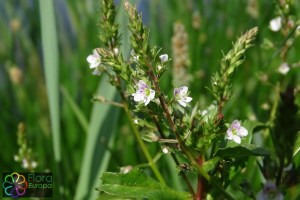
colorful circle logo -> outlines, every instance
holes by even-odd
[[[15,198],[22,196],[26,193],[26,190],[28,186],[28,184],[24,176],[19,174],[15,172],[11,173],[13,174],[6,175],[4,180],[3,185],[2,183],[6,195]]]

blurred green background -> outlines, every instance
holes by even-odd
[[[101,173],[105,171],[119,171],[120,166],[135,165],[146,162],[127,124],[127,120],[121,109],[92,102],[92,98],[96,93],[118,101],[115,91],[107,82],[106,77],[92,76],[85,58],[97,47],[101,45],[98,38],[100,17],[99,0],[74,1],[70,0],[8,0],[0,2],[0,143],[1,150],[0,159],[0,172],[16,171],[23,172],[22,163],[14,161],[14,155],[18,154],[19,148],[17,135],[19,122],[25,123],[28,146],[32,149],[32,158],[39,164],[34,171],[40,172],[49,171],[54,173],[54,199],[94,199],[98,196],[95,187],[99,186]],[[277,48],[266,49],[263,45],[264,38],[270,39],[278,47],[284,39],[280,34],[271,32],[268,26],[270,20],[276,16],[274,2],[269,0],[244,0],[238,1],[216,0],[187,0],[183,1],[167,0],[145,0],[136,2],[138,10],[142,12],[144,23],[151,29],[150,36],[152,44],[163,48],[162,52],[172,55],[171,39],[173,34],[173,25],[176,21],[184,24],[187,32],[190,64],[188,70],[192,77],[190,82],[191,96],[203,107],[209,105],[213,98],[204,87],[210,85],[210,76],[219,69],[219,63],[222,57],[222,51],[227,52],[231,47],[234,40],[243,32],[255,26],[259,26],[259,32],[255,47],[248,51],[246,61],[235,78],[233,98],[229,102],[224,111],[228,121],[235,119],[257,119],[265,122],[269,117],[273,87],[264,83],[265,77],[273,83],[283,78],[275,72],[281,63],[279,57],[271,58]],[[163,157],[158,166],[167,180],[169,185],[178,189],[186,189],[177,180],[175,167],[168,157]],[[121,7],[118,16],[118,21],[123,32],[123,44],[122,51],[129,54],[127,24],[126,15]],[[288,55],[288,63],[299,63],[299,39],[297,39]],[[162,82],[163,89],[169,94],[173,87],[171,83],[172,62]],[[283,81],[286,85],[292,80],[298,83],[300,69],[294,68]],[[299,20],[300,2],[295,0],[295,7],[292,11]],[[153,157],[160,147],[151,143],[149,147]]]

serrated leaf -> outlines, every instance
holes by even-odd
[[[218,150],[215,156],[218,156],[223,158],[226,157],[226,158],[231,157],[238,157],[255,156],[265,156],[269,155],[269,152],[268,152],[264,149],[260,147],[256,148],[257,147],[248,146],[250,147],[242,146],[238,146],[234,147],[230,147]]]
[[[294,147],[293,153],[293,157],[295,157],[295,156],[300,150],[300,131],[297,133],[296,140]]]
[[[115,195],[124,198],[150,199],[181,200],[185,200],[192,199],[192,196],[188,193],[184,192],[180,192],[173,190],[170,188],[162,185],[138,169],[135,169],[126,174],[122,173],[115,173],[107,172],[102,175],[102,180],[103,184],[97,189],[111,195]]]

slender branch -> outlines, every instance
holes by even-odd
[[[124,107],[123,103],[120,103],[109,100],[102,96],[96,96],[91,100],[96,101],[98,101],[104,104],[112,105],[114,106],[123,108]]]
[[[149,68],[148,73],[153,82],[155,89],[158,94],[159,100],[162,106],[164,113],[165,116],[173,133],[176,133],[176,128],[169,111],[167,105],[167,104],[163,95],[160,88],[157,77],[154,74],[151,65],[148,65]]]
[[[157,79],[153,72],[152,67],[149,63],[148,65],[149,68],[148,73],[149,75],[152,80],[153,83],[156,91],[158,93],[160,102],[162,106],[164,113],[165,116],[173,133],[176,137],[179,143],[179,145],[184,154],[185,154],[201,176],[203,177],[210,183],[215,187],[219,189],[221,193],[222,191],[223,196],[230,200],[234,200],[234,197],[230,196],[232,195],[226,191],[222,186],[217,183],[217,181],[206,172],[204,170],[201,166],[199,166],[197,161],[191,153],[187,148],[184,143],[180,136],[176,131],[176,127],[174,122],[173,121],[168,108],[166,102],[162,93]]]
[[[129,110],[128,107],[127,100],[121,87],[121,81],[119,77],[116,78],[118,78],[118,82],[117,86],[116,86],[120,94],[123,101],[123,107],[129,122],[129,124],[136,138],[138,143],[141,148],[144,155],[149,163],[149,165],[156,177],[159,181],[161,184],[166,185],[165,181],[158,169],[151,156],[146,146],[141,138],[139,133],[135,125]]]
[[[189,180],[185,174],[183,174],[181,175],[187,186],[190,192],[194,197],[195,195],[195,193],[193,188]],[[167,139],[166,138],[161,127],[160,126],[156,117],[152,115],[152,119],[154,122],[157,128],[160,135],[163,139]],[[177,167],[181,164],[180,163],[176,156],[173,152],[171,152],[171,156],[175,163]]]
[[[124,109],[126,114],[131,128],[136,138],[138,143],[142,150],[147,160],[148,161],[151,168],[156,177],[159,181],[161,184],[166,185],[166,184],[163,177],[162,176],[152,158],[146,146],[141,138],[139,133],[132,119],[132,117],[128,108],[127,104],[124,104]]]

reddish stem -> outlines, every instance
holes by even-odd
[[[197,192],[195,198],[195,200],[201,200],[205,198],[205,184],[206,181],[199,173],[198,177]],[[200,156],[197,160],[199,166],[201,167],[203,165],[204,161],[204,157],[202,156]]]

